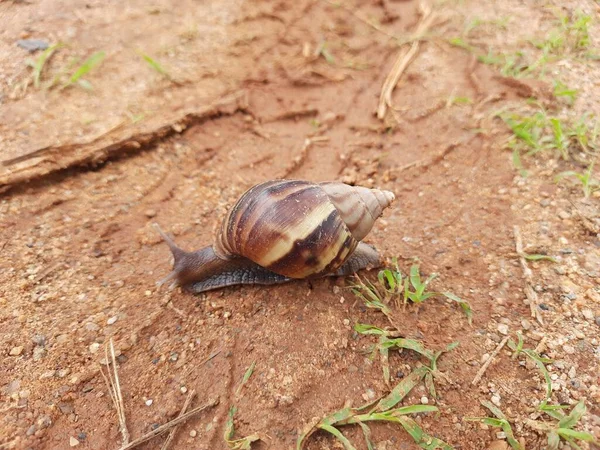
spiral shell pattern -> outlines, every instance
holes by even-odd
[[[305,278],[335,271],[345,262],[372,227],[375,221],[395,197],[389,192],[349,186],[342,183],[326,183],[318,184],[305,181],[289,180],[277,180],[256,185],[245,193],[231,209],[225,218],[213,247],[216,254],[222,258],[242,256],[273,272],[291,278]]]

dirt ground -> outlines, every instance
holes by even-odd
[[[228,207],[251,185],[273,178],[333,180],[391,190],[398,198],[366,238],[389,260],[396,256],[404,274],[417,257],[423,274],[439,273],[432,288],[451,292],[468,301],[473,309],[472,327],[457,304],[436,296],[419,307],[392,308],[398,331],[436,351],[457,340],[459,346],[439,359],[438,399],[426,398],[440,412],[415,415],[421,428],[458,449],[508,448],[498,429],[463,419],[490,415],[479,401],[492,399],[509,418],[516,436],[529,449],[547,448],[546,434],[527,425],[544,397],[545,380],[536,366],[503,347],[476,385],[471,381],[505,336],[522,332],[526,346],[551,359],[552,403],[573,405],[582,399],[589,410],[576,428],[600,438],[600,238],[599,191],[584,199],[580,187],[567,180],[555,182],[557,172],[586,169],[579,159],[565,161],[549,151],[522,160],[530,174],[521,177],[506,146],[510,133],[497,111],[526,109],[531,96],[556,115],[600,114],[598,59],[564,58],[552,64],[545,75],[515,77],[477,60],[473,53],[448,42],[477,20],[468,37],[482,49],[517,49],[550,32],[556,19],[550,7],[540,8],[535,2],[466,0],[430,3],[436,18],[392,94],[394,108],[381,121],[376,115],[381,88],[399,53],[404,55],[423,16],[417,0],[372,0],[338,5],[325,1],[104,1],[17,0],[0,2],[0,449],[118,449],[121,445],[119,422],[100,368],[105,363],[104,345],[113,338],[128,428],[134,439],[177,416],[188,392],[196,391],[195,406],[217,398],[219,403],[180,425],[170,449],[227,449],[223,436],[229,408],[236,405],[236,438],[258,432],[264,439],[251,448],[291,449],[307,424],[349,404],[357,406],[388,393],[379,359],[368,357],[374,337],[356,334],[354,324],[390,325],[383,313],[370,309],[346,287],[353,281],[334,278],[269,287],[233,287],[196,296],[154,284],[171,270],[170,253],[150,224],[157,221],[185,250],[208,246]],[[107,57],[85,77],[94,90],[75,85],[47,87],[53,77],[99,50]],[[47,62],[37,89],[26,61],[40,56],[16,45],[20,38],[64,43]],[[419,448],[399,425],[372,424],[373,439],[379,450]],[[598,3],[571,0],[553,3],[565,15],[581,10],[590,15],[590,47],[598,49]],[[406,350],[390,356],[393,386],[423,361]],[[557,261],[528,261],[529,277],[516,251],[515,225],[521,232],[525,253],[552,255]],[[555,77],[580,91],[572,106],[551,94]],[[343,448],[329,435],[319,431],[304,446],[310,450]],[[421,382],[404,401],[405,405],[422,403],[429,393]],[[366,447],[359,427],[342,429],[358,450]],[[167,77],[147,64],[139,53],[150,55],[166,69]],[[236,393],[246,369],[255,361],[255,370],[240,393]],[[165,438],[159,436],[138,449],[160,449]],[[376,270],[361,276],[376,280]]]

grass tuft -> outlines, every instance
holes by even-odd
[[[352,443],[344,436],[339,428],[343,426],[354,425],[359,425],[363,433],[367,448],[371,450],[375,449],[367,422],[387,422],[399,424],[413,439],[418,446],[425,449],[435,449],[452,450],[451,446],[439,439],[429,435],[412,419],[407,415],[424,413],[437,412],[438,407],[427,405],[419,405],[397,406],[426,375],[428,370],[425,366],[416,369],[399,383],[388,395],[377,402],[372,402],[357,408],[347,407],[330,414],[312,424],[299,436],[296,446],[296,450],[301,450],[311,435],[318,430],[326,431],[336,438],[345,450],[356,450]]]
[[[370,308],[378,309],[389,317],[391,313],[389,302],[393,300],[398,304],[402,302],[405,306],[409,301],[413,304],[419,305],[429,298],[443,296],[450,300],[458,303],[467,317],[469,324],[472,324],[472,311],[469,303],[450,292],[436,292],[427,290],[428,286],[438,275],[433,273],[427,279],[422,280],[418,264],[412,265],[408,276],[404,277],[400,271],[396,258],[392,260],[393,267],[380,270],[377,277],[378,285],[373,284],[369,281],[364,282],[357,276],[358,283],[351,287],[353,293],[364,301],[366,306]]]
[[[563,172],[556,176],[555,180],[558,181],[566,177],[574,178],[581,184],[584,196],[584,198],[588,198],[596,191],[600,191],[600,180],[594,177],[593,171],[594,163],[593,161],[584,173],[573,171],[567,171]]]

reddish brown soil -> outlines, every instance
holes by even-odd
[[[485,414],[478,401],[489,398],[489,386],[502,393],[504,411],[512,416],[527,417],[533,399],[542,400],[544,386],[535,368],[521,366],[502,352],[477,387],[471,384],[483,357],[497,345],[497,324],[502,318],[515,332],[531,314],[524,301],[522,271],[514,250],[513,225],[529,225],[525,203],[539,209],[539,197],[557,199],[559,207],[578,194],[539,180],[519,185],[508,153],[501,149],[504,127],[491,112],[519,98],[530,85],[507,83],[486,66],[473,65],[470,54],[439,41],[426,42],[394,92],[398,124],[389,116],[385,124],[374,116],[382,84],[399,50],[389,39],[345,10],[322,1],[200,2],[86,2],[85,6],[50,0],[38,2],[1,2],[2,77],[8,83],[0,102],[0,156],[6,163],[0,172],[5,191],[0,204],[0,385],[1,389],[0,448],[69,449],[69,437],[79,437],[81,449],[112,449],[121,446],[117,417],[99,368],[105,342],[113,338],[119,355],[119,372],[129,430],[134,438],[177,415],[186,396],[180,388],[197,391],[196,405],[215,397],[221,403],[181,425],[172,449],[221,449],[227,410],[236,404],[236,437],[258,432],[269,437],[253,448],[293,449],[300,430],[315,417],[321,417],[349,403],[360,405],[367,389],[379,396],[387,392],[379,362],[364,351],[374,340],[352,332],[356,322],[387,326],[385,316],[364,307],[339,278],[275,286],[229,288],[199,296],[157,288],[154,283],[170,271],[170,255],[150,225],[157,221],[186,250],[208,245],[228,206],[251,185],[275,177],[341,181],[393,190],[398,198],[367,238],[388,258],[397,256],[405,273],[417,257],[425,274],[440,273],[433,288],[450,291],[469,301],[475,314],[471,328],[457,304],[431,298],[420,308],[394,309],[399,330],[437,350],[456,340],[461,346],[440,358],[440,368],[453,383],[438,382],[440,413],[421,416],[421,427],[457,448],[482,449],[496,439],[496,431],[462,419]],[[26,52],[14,45],[22,36],[69,41],[72,45],[52,59],[48,70],[56,70],[70,58],[104,49],[110,57],[88,77],[95,89],[24,90]],[[384,28],[399,35],[413,30],[419,18],[416,1],[381,1],[361,5],[360,14],[385,24]],[[393,424],[373,426],[373,439],[383,448],[416,448],[407,434]],[[574,248],[593,248],[598,239],[552,215],[547,220],[556,225],[555,236],[568,236]],[[408,352],[391,356],[393,383],[414,368],[419,358]],[[593,343],[566,357],[582,373],[594,374]],[[139,59],[134,49],[141,49],[166,65],[179,83],[162,79]],[[339,448],[330,437],[316,433],[306,449]],[[543,438],[519,425],[517,433],[533,448],[543,448]],[[303,56],[303,45],[312,53],[322,41],[336,61]],[[255,360],[257,368],[239,397],[234,395],[245,370]],[[451,95],[473,98],[472,105],[445,105]],[[403,404],[419,403],[426,390],[420,385]],[[343,431],[359,447],[364,444],[358,428]],[[548,302],[560,304],[559,287],[548,288]],[[138,448],[161,448],[162,436]],[[143,121],[131,123],[126,112],[145,115]],[[559,305],[546,316],[547,323],[561,315]],[[454,15],[438,27],[452,30]],[[578,283],[583,292],[595,283]],[[51,146],[32,157],[27,153]]]

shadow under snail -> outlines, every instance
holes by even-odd
[[[382,213],[396,199],[392,192],[333,182],[316,183],[297,180],[275,180],[256,185],[244,193],[224,218],[213,245],[191,252],[184,251],[155,224],[158,231],[169,246],[174,258],[173,271],[160,284],[170,280],[194,293],[240,284],[277,284],[296,279],[309,279],[327,276],[346,276],[365,268],[380,266],[379,254],[375,248],[362,242]]]

